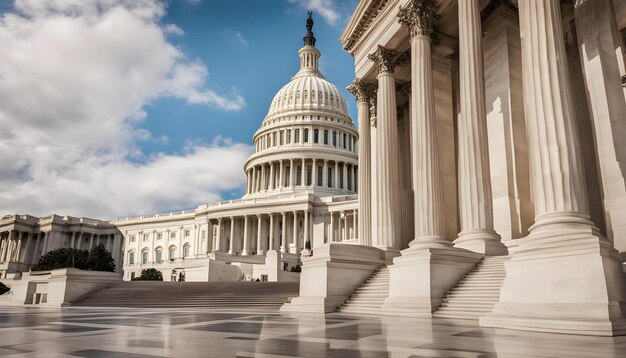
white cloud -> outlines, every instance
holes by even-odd
[[[181,28],[174,24],[166,24],[163,29],[165,33],[178,36],[182,36],[184,33],[184,32]]]
[[[234,35],[233,35],[236,41],[243,45],[247,45],[248,43],[248,42],[239,32],[235,32]]]
[[[162,2],[155,0],[15,0],[15,11],[0,14],[0,129],[0,214],[14,212],[41,215],[53,212],[63,214],[102,217],[147,213],[174,208],[189,207],[218,198],[221,191],[238,189],[243,183],[242,163],[250,152],[250,146],[221,141],[215,143],[191,145],[183,155],[159,155],[146,158],[138,147],[137,142],[149,140],[165,144],[169,138],[163,136],[153,139],[149,131],[138,127],[146,118],[145,105],[163,97],[181,98],[191,104],[207,105],[225,110],[238,110],[246,104],[235,88],[228,96],[206,88],[207,68],[199,61],[190,61],[166,39],[167,27],[158,25],[165,12]]]
[[[310,10],[319,15],[323,17],[329,24],[333,25],[337,24],[337,21],[341,18],[341,14],[340,10],[338,6],[334,0],[289,0],[289,2],[298,4],[302,9],[306,10]]]

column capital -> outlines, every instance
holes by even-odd
[[[406,53],[387,49],[379,45],[377,49],[374,53],[368,55],[368,59],[372,61],[376,64],[379,74],[389,73],[393,73],[396,66],[400,65],[408,61],[409,57]]]
[[[411,0],[405,7],[401,7],[398,13],[398,21],[408,27],[411,38],[421,36],[430,37],[437,21],[437,4],[436,0]]]
[[[356,77],[353,81],[346,89],[355,96],[358,102],[369,102],[375,95],[377,84],[376,82],[367,81]]]

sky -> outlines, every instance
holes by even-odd
[[[244,162],[253,151],[251,140],[266,114],[273,96],[299,69],[297,52],[302,46],[307,10],[313,11],[316,46],[321,52],[320,67],[324,76],[343,91],[352,118],[356,122],[355,98],[344,89],[354,78],[353,58],[342,49],[338,39],[357,4],[356,0],[0,0],[0,215],[17,213],[44,216],[52,213],[101,219],[191,209],[205,203],[242,197],[245,186]]]

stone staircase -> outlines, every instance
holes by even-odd
[[[257,282],[158,282],[135,281],[131,282],[123,282],[116,286],[97,291],[80,301],[73,303],[73,306],[108,307],[171,308],[194,308],[235,309],[247,308],[269,310],[278,310],[290,297],[297,296],[299,291],[299,283]]]
[[[376,271],[359,287],[355,291],[343,305],[339,306],[338,311],[344,313],[367,314],[378,314],[384,301],[388,297],[389,287],[389,271],[385,265],[377,271]]]
[[[491,312],[499,299],[501,286],[506,275],[504,264],[509,258],[509,256],[494,256],[485,258],[453,288],[447,294],[439,308],[433,313],[433,317],[448,318],[477,319],[482,316]]]

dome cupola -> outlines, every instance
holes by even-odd
[[[357,154],[356,144],[358,133],[348,113],[344,97],[336,86],[325,79],[319,69],[320,51],[315,47],[316,39],[312,31],[313,23],[312,13],[309,11],[306,23],[306,33],[303,39],[304,46],[297,52],[300,58],[300,68],[291,81],[281,88],[273,98],[268,113],[253,138],[256,151],[247,161],[244,168],[248,176],[247,197],[265,196],[293,192],[308,192],[321,196],[352,194],[356,192]]]

